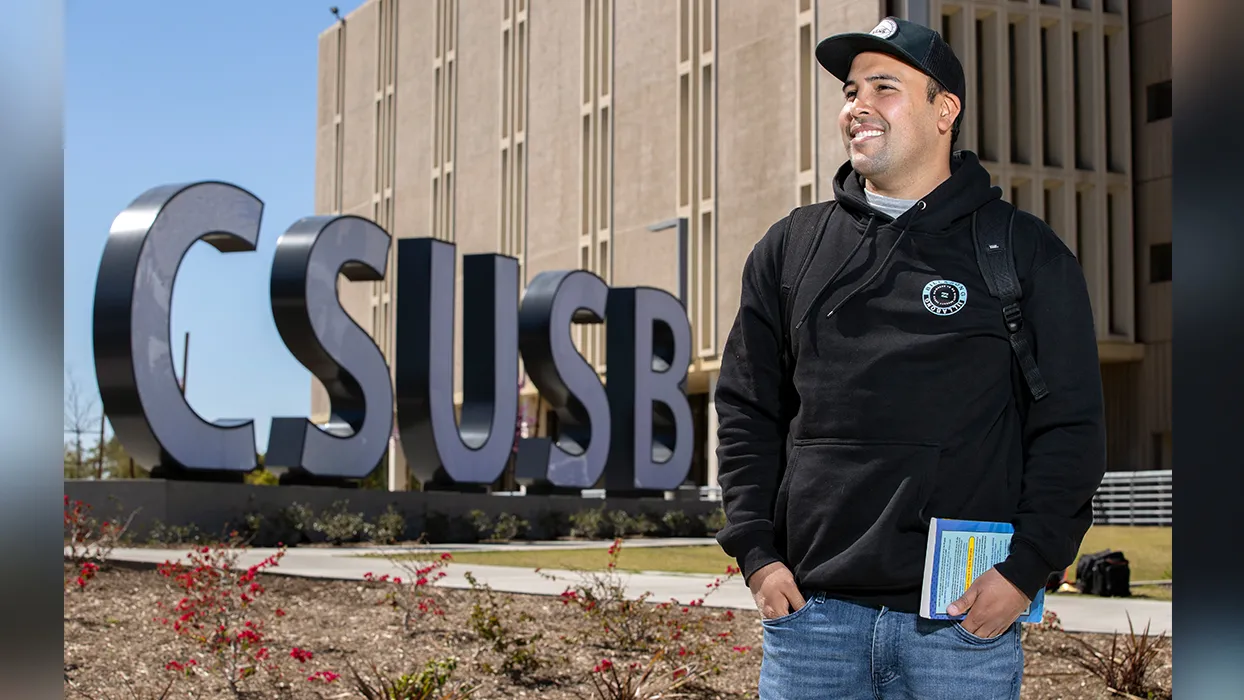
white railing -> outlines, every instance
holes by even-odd
[[[1173,524],[1173,482],[1171,469],[1123,472],[1107,472],[1093,500],[1094,524],[1129,525],[1156,525],[1169,526]]]

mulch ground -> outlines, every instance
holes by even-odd
[[[508,631],[502,641],[541,636],[531,644],[538,666],[508,674],[503,669],[505,657],[472,626],[472,611],[487,596],[470,590],[436,590],[444,615],[419,619],[413,632],[404,631],[401,612],[383,604],[385,586],[358,582],[324,581],[260,574],[266,592],[255,605],[253,617],[264,621],[263,636],[282,679],[264,669],[245,681],[240,696],[253,699],[298,698],[316,699],[368,697],[353,682],[349,663],[373,677],[372,665],[392,681],[405,674],[417,674],[430,660],[457,658],[449,689],[465,681],[476,688],[471,698],[596,698],[592,669],[607,657],[619,668],[651,658],[641,653],[621,653],[590,641],[604,636],[582,613],[550,596],[496,594],[498,620]],[[161,698],[160,691],[173,681],[168,698],[235,698],[220,674],[209,670],[211,661],[153,618],[167,616],[156,603],[176,604],[181,594],[154,570],[111,568],[102,571],[83,589],[65,594],[64,637],[65,697],[137,700]],[[731,620],[721,609],[692,608],[683,619],[704,622],[703,636],[720,640],[691,683],[678,690],[693,698],[753,698],[761,661],[761,627],[754,613],[736,612]],[[1074,635],[1035,629],[1027,632],[1024,700],[1111,697],[1103,682],[1068,659],[1078,637],[1108,651],[1109,635]],[[1158,683],[1170,692],[1171,656],[1168,644],[1155,664]],[[166,670],[168,661],[198,661],[190,676]],[[307,679],[320,670],[341,674],[331,683]],[[679,662],[658,662],[661,678],[668,678]],[[313,657],[301,662],[289,656],[294,647],[311,651]]]

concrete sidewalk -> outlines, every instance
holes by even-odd
[[[1054,595],[1047,597],[1046,608],[1058,614],[1065,630],[1075,632],[1128,633],[1128,615],[1138,634],[1149,624],[1151,635],[1172,634],[1172,603],[1163,601]],[[382,557],[364,557],[360,554],[396,554],[429,550],[395,547],[301,548],[288,549],[279,566],[269,571],[279,574],[319,579],[362,580],[369,571],[376,575],[411,576],[416,562],[406,562],[410,569]],[[698,574],[645,572],[620,574],[632,598],[650,591],[652,601],[678,600],[683,603],[705,596],[704,606],[756,611],[749,591],[737,577],[705,598],[716,576]],[[450,588],[470,589],[464,573],[471,572],[477,580],[503,592],[556,596],[582,579],[578,572],[559,570],[535,570],[517,567],[451,563],[444,568],[447,575],[437,585]],[[579,548],[607,548],[613,541],[593,542],[553,542],[516,545],[435,545],[435,551],[525,550]],[[120,561],[153,564],[185,558],[188,549],[118,548],[113,551],[112,558]],[[244,567],[259,563],[277,551],[269,547],[246,550],[238,563]],[[675,541],[626,541],[625,547],[673,545]],[[712,539],[686,539],[675,542],[682,545],[712,544]]]

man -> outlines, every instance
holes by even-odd
[[[1094,327],[1085,279],[1074,255],[1041,220],[1025,212],[1013,213],[1014,264],[1022,289],[1019,320],[1006,316],[980,270],[971,227],[999,205],[1000,191],[972,152],[952,152],[964,107],[964,70],[948,45],[932,29],[887,17],[871,33],[831,36],[816,49],[819,63],[843,82],[843,107],[837,121],[849,158],[834,177],[834,201],[800,208],[772,226],[751,252],[743,270],[740,307],[726,344],[717,391],[720,481],[728,524],[717,537],[724,550],[737,559],[763,618],[764,654],[760,682],[761,698],[1018,698],[1023,668],[1018,618],[1052,572],[1070,565],[1091,522],[1091,500],[1104,471],[1103,401]],[[978,577],[949,613],[963,617],[947,623],[917,617],[929,517],[1010,522],[1016,527],[1008,559]],[[1011,340],[1025,337],[1048,394],[1029,394]],[[785,257],[802,233],[807,257]]]

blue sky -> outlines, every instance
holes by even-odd
[[[174,292],[172,331],[179,372],[183,333],[191,332],[188,401],[204,418],[254,418],[259,451],[265,451],[271,416],[308,416],[311,376],[284,347],[272,319],[267,288],[276,238],[296,219],[314,213],[314,184],[317,36],[335,21],[328,8],[335,3],[344,16],[362,1],[266,0],[254,3],[216,3],[161,0],[123,1],[68,0],[65,10],[65,214],[64,349],[66,366],[97,402],[91,331],[94,285],[108,230],[115,216],[146,189],[163,184],[208,179],[226,180],[252,191],[266,204],[257,252],[222,255],[201,241],[184,259]]]

